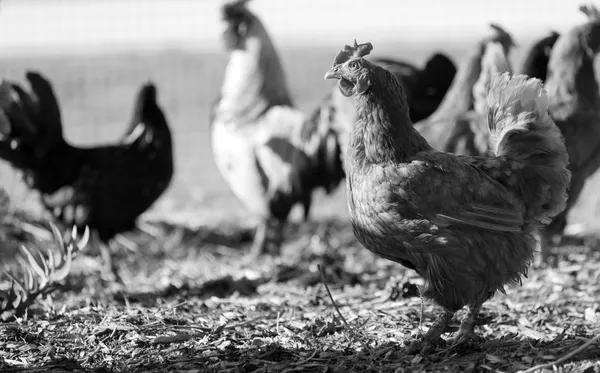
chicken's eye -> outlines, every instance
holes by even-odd
[[[355,70],[359,68],[359,66],[358,62],[354,61],[353,61],[349,63],[349,67],[351,70]]]

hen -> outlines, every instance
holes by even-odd
[[[352,47],[347,46],[336,57],[325,77],[339,79],[339,89],[345,96],[352,97],[356,112],[356,119],[350,141],[346,162],[348,203],[354,233],[360,242],[370,251],[414,270],[425,279],[421,294],[443,307],[443,311],[423,337],[426,351],[437,343],[454,313],[467,304],[469,312],[462,322],[454,344],[462,343],[474,337],[475,322],[482,304],[505,285],[519,281],[526,272],[536,245],[535,234],[565,207],[570,174],[567,169],[568,157],[561,134],[547,112],[547,98],[540,80],[519,76],[510,78],[509,74],[495,74],[489,86],[486,110],[494,157],[478,157],[460,156],[434,150],[416,130],[411,122],[404,92],[393,74],[363,58],[373,49],[370,42]]]
[[[162,194],[170,183],[173,173],[172,145],[171,134],[164,115],[156,101],[156,87],[149,83],[143,86],[138,93],[127,137],[115,145],[81,148],[70,144],[63,138],[60,108],[51,83],[37,72],[27,72],[26,77],[31,87],[31,93],[27,92],[19,84],[4,82],[0,88],[0,106],[9,125],[0,142],[0,157],[23,172],[25,181],[29,187],[40,192],[43,205],[60,221],[68,225],[90,226],[103,242],[107,242],[117,234],[134,228],[137,217],[149,208]]]
[[[544,232],[545,241],[551,241],[553,237],[562,235],[566,222],[566,216],[577,200],[586,181],[600,166],[600,97],[598,81],[595,77],[595,61],[600,50],[600,18],[589,18],[593,20],[576,27],[561,35],[552,49],[548,69],[548,76],[545,84],[549,97],[549,113],[564,136],[570,164],[569,168],[572,173],[572,180],[566,209],[554,219]],[[550,245],[542,245],[542,255],[548,257]]]
[[[256,255],[266,252],[278,252],[282,241],[282,229],[293,206],[298,203],[303,204],[305,219],[309,216],[313,189],[321,187],[330,193],[344,177],[337,135],[324,122],[307,117],[294,107],[286,83],[282,66],[274,46],[262,23],[245,5],[247,1],[238,1],[223,5],[222,11],[226,27],[224,38],[230,55],[220,96],[211,113],[211,124],[213,155],[218,168],[236,196],[244,203],[249,210],[261,218],[252,247],[252,253]]]
[[[539,79],[543,81],[546,79],[547,75],[549,58],[554,45],[558,39],[559,35],[556,31],[552,31],[549,35],[541,39],[532,45],[525,55],[526,56],[520,69],[520,73]]]

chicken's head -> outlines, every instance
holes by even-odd
[[[362,57],[368,55],[373,48],[371,43],[357,44],[356,39],[353,46],[347,45],[338,54],[334,59],[333,66],[325,75],[325,79],[339,79],[338,86],[342,94],[347,97],[357,94],[363,94],[371,87],[371,75],[373,71],[377,66]]]
[[[250,0],[238,0],[233,2],[229,1],[223,5],[221,9],[223,20],[225,23],[225,29],[223,33],[223,36],[226,47],[230,50],[243,49],[244,45],[244,41],[252,24],[256,18],[246,7],[246,3]]]

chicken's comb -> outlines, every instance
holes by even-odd
[[[336,56],[333,63],[334,66],[343,63],[347,61],[352,57],[363,57],[367,55],[372,51],[373,47],[371,43],[369,42],[361,44],[357,43],[355,38],[353,46],[345,45],[344,49],[339,52]]]

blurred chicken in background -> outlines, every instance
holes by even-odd
[[[551,52],[554,45],[558,39],[559,35],[556,31],[551,31],[550,35],[547,36],[534,43],[526,53],[523,63],[519,71],[522,74],[537,78],[543,81],[547,78],[548,64]]]
[[[569,168],[572,173],[572,180],[566,209],[547,227],[544,233],[545,238],[542,247],[542,253],[545,258],[551,253],[549,243],[562,235],[566,224],[566,216],[577,200],[587,180],[600,166],[600,102],[599,83],[595,71],[594,64],[600,51],[600,17],[589,17],[589,21],[573,28],[559,37],[551,52],[548,68],[548,76],[545,84],[549,97],[549,112],[564,136],[570,163]]]
[[[305,220],[309,215],[313,190],[322,187],[328,193],[334,190],[344,177],[338,137],[328,123],[316,117],[308,118],[294,107],[285,79],[284,72],[277,52],[261,21],[246,6],[247,1],[238,1],[224,4],[222,12],[226,28],[223,38],[230,55],[220,95],[211,112],[211,126],[213,155],[218,168],[234,193],[250,211],[261,218],[251,251],[255,255],[266,253],[279,253],[282,240],[283,227],[293,206],[298,203],[303,204]]]
[[[489,136],[489,131],[487,123],[486,102],[487,93],[489,89],[490,77],[497,73],[512,73],[512,68],[504,47],[500,42],[490,41],[485,44],[485,51],[481,59],[480,76],[474,84],[472,90],[473,108],[465,113],[456,116],[452,125],[452,132],[447,135],[446,146],[448,151],[456,154],[473,156],[480,155],[491,155],[488,142]]]
[[[497,24],[491,24],[492,34],[479,41],[461,62],[457,73],[449,90],[437,110],[426,119],[415,123],[415,127],[433,148],[443,151],[453,152],[462,155],[465,150],[461,143],[457,143],[456,139],[460,136],[460,124],[462,116],[473,108],[473,88],[481,73],[481,62],[488,42],[499,42],[504,49],[505,56],[509,57],[511,49],[515,46],[512,36]]]
[[[134,228],[139,215],[146,211],[163,193],[170,183],[173,173],[172,138],[166,119],[156,100],[156,88],[152,83],[144,84],[137,95],[132,118],[123,140],[115,144],[95,147],[81,148],[67,143],[63,136],[61,113],[58,101],[50,82],[38,72],[27,72],[26,78],[31,88],[30,93],[16,83],[3,82],[0,88],[0,106],[5,125],[1,126],[0,157],[22,172],[26,183],[29,187],[40,192],[43,205],[57,219],[67,225],[89,226],[104,244],[99,245],[106,265],[113,276],[115,271],[111,258],[110,250],[105,244],[110,245],[116,235]]]

